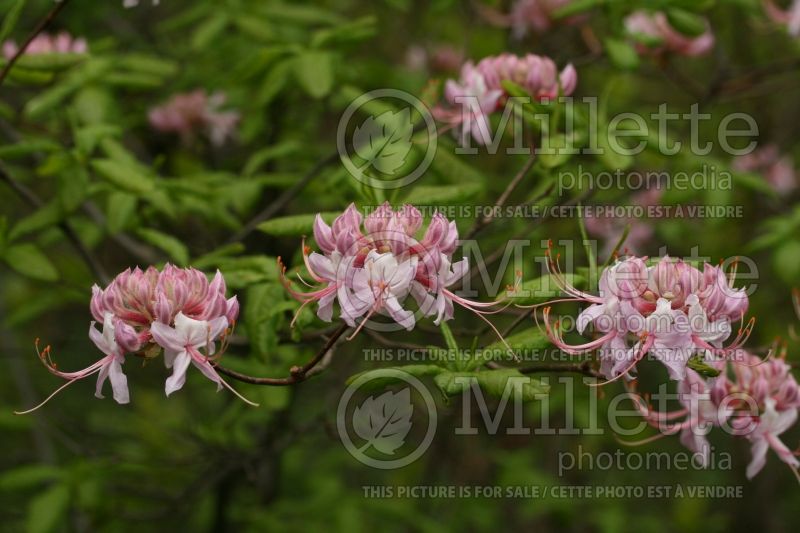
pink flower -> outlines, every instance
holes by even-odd
[[[751,443],[752,458],[746,473],[749,480],[765,466],[767,452],[771,448],[785,462],[800,480],[797,469],[800,463],[795,455],[778,437],[796,422],[800,405],[800,387],[783,357],[765,360],[741,350],[735,357],[727,361],[710,362],[721,371],[719,376],[705,380],[692,370],[688,369],[678,388],[682,409],[676,411],[657,413],[647,408],[638,396],[631,394],[639,411],[652,426],[659,429],[661,436],[681,431],[681,442],[688,448],[700,454],[704,465],[708,462],[709,446],[706,436],[711,428],[728,421],[728,432],[734,436],[747,438]]]
[[[84,54],[88,52],[88,48],[87,41],[83,38],[74,38],[69,34],[65,32],[61,32],[56,35],[52,36],[46,33],[41,33],[34,38],[25,50],[25,55],[54,54],[62,54],[67,53]],[[7,59],[12,58],[18,51],[18,46],[14,41],[8,40],[3,45],[3,56]]]
[[[735,158],[732,165],[734,170],[741,172],[751,172],[760,173],[774,189],[777,193],[789,193],[797,187],[797,179],[792,158],[788,155],[782,156],[777,146],[772,143],[757,149],[750,153]]]
[[[190,268],[179,268],[167,263],[160,273],[154,266],[142,271],[138,267],[133,270],[128,269],[117,276],[105,290],[95,285],[92,289],[91,312],[97,321],[107,313],[111,313],[116,323],[118,340],[128,351],[137,352],[151,342],[149,327],[155,321],[171,325],[178,312],[197,320],[212,320],[223,315],[232,325],[238,314],[238,302],[235,296],[229,299],[225,298],[226,284],[219,270],[210,283],[203,272]]]
[[[190,268],[181,269],[167,263],[160,273],[154,266],[143,271],[138,268],[121,272],[104,290],[95,285],[92,289],[90,308],[95,319],[104,321],[102,335],[91,324],[89,336],[105,356],[85,369],[77,372],[60,372],[50,358],[49,346],[40,353],[40,359],[52,373],[69,381],[38,406],[28,412],[39,408],[62,389],[77,380],[98,373],[97,397],[102,398],[101,387],[106,378],[110,378],[115,400],[120,403],[127,403],[129,398],[126,378],[120,369],[126,354],[132,354],[149,359],[156,357],[163,351],[167,368],[173,368],[177,358],[179,363],[166,385],[167,396],[183,386],[187,362],[192,362],[217,384],[232,389],[218,376],[209,363],[216,341],[224,340],[238,317],[239,305],[236,297],[225,298],[226,284],[219,271],[210,283],[203,272]],[[206,346],[208,355],[203,357],[198,350]]]
[[[645,37],[656,42],[652,44],[637,43],[637,48],[641,54],[657,54],[669,52],[687,56],[699,56],[707,53],[714,47],[715,39],[708,24],[705,32],[697,37],[689,37],[679,32],[670,25],[666,15],[661,12],[651,12],[640,10],[633,13],[626,17],[624,22],[627,32],[634,37],[639,36]]]
[[[521,57],[509,53],[482,59],[476,66],[469,62],[463,65],[459,81],[448,80],[445,85],[445,98],[447,106],[432,109],[434,117],[460,132],[461,143],[465,144],[470,135],[480,144],[488,144],[491,140],[488,117],[499,108],[503,98],[509,96],[501,83],[505,81],[511,81],[522,87],[536,100],[558,97],[560,90],[563,95],[571,95],[577,85],[577,72],[570,63],[559,73],[554,62],[549,58],[531,54]]]
[[[580,354],[599,349],[602,375],[611,380],[628,375],[645,355],[649,354],[665,365],[672,379],[684,380],[687,361],[693,354],[729,355],[740,347],[749,335],[753,322],[749,322],[729,346],[722,346],[731,334],[731,320],[741,320],[747,309],[747,293],[732,288],[733,281],[719,268],[705,264],[703,272],[688,264],[665,256],[653,266],[646,266],[646,258],[631,257],[617,261],[603,271],[599,284],[599,295],[592,295],[578,290],[569,284],[554,261],[550,260],[550,268],[569,300],[590,303],[576,319],[577,332],[583,333],[590,324],[601,335],[591,342],[578,345],[567,344],[556,327],[549,323],[550,307],[544,309],[546,332],[555,345],[568,354]]]
[[[452,258],[459,237],[455,224],[440,214],[434,214],[421,240],[416,240],[416,235],[423,227],[422,213],[409,204],[395,210],[386,202],[364,218],[352,203],[329,227],[318,215],[313,226],[315,239],[322,253],[312,252],[304,247],[305,266],[311,278],[321,286],[309,292],[295,291],[286,277],[282,279],[289,293],[305,305],[316,302],[318,306],[317,314],[320,319],[330,321],[333,315],[333,303],[338,300],[342,319],[351,326],[363,327],[374,314],[383,314],[407,330],[412,330],[418,317],[435,316],[435,324],[453,318],[454,304],[470,309],[492,326],[483,315],[489,313],[484,308],[496,306],[497,302],[483,303],[471,301],[456,294],[449,289],[468,272],[468,263],[465,258],[454,264]],[[405,306],[409,295],[417,302],[417,311],[413,312]]]
[[[448,123],[452,126],[461,126],[461,143],[466,144],[466,139],[470,135],[480,144],[487,144],[490,140],[490,133],[488,116],[497,109],[499,100],[504,93],[499,89],[488,90],[484,75],[475,68],[472,63],[468,62],[462,67],[460,83],[449,79],[445,85],[445,96],[448,102],[459,109],[434,109],[434,114],[438,119]]]
[[[213,145],[220,146],[232,136],[240,118],[239,113],[234,111],[223,112],[219,110],[225,103],[226,99],[225,95],[219,92],[209,96],[201,88],[192,92],[174,95],[166,104],[151,109],[148,115],[151,126],[156,130],[167,133],[176,133],[180,135],[184,142],[190,142],[196,134],[203,133],[207,135]]]
[[[220,337],[228,325],[228,321],[224,316],[220,316],[210,321],[200,320],[194,320],[179,312],[174,320],[174,328],[160,322],[154,322],[151,327],[151,331],[154,341],[164,348],[165,367],[173,369],[173,373],[167,380],[165,386],[165,392],[167,396],[182,388],[185,382],[187,369],[190,363],[200,370],[206,377],[217,384],[217,390],[221,390],[224,385],[241,399],[251,405],[257,405],[244,398],[221,378],[209,361],[215,350],[214,340]],[[206,349],[206,355],[201,353],[200,349]]]
[[[794,0],[788,9],[784,10],[775,4],[773,0],[763,0],[764,8],[767,14],[774,22],[786,25],[790,35],[794,37],[800,37],[800,0]]]

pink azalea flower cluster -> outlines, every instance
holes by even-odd
[[[187,369],[191,363],[217,385],[219,391],[224,385],[240,397],[219,375],[212,364],[216,341],[223,341],[238,316],[239,306],[237,297],[225,298],[226,284],[219,270],[210,283],[202,272],[192,268],[179,268],[168,264],[160,271],[151,266],[145,272],[138,268],[122,272],[104,289],[94,285],[90,306],[93,317],[89,330],[90,338],[105,356],[85,369],[74,372],[62,372],[51,359],[49,346],[39,353],[41,360],[52,373],[69,381],[34,409],[43,405],[59,391],[77,380],[97,374],[96,397],[103,398],[102,389],[106,379],[110,380],[114,399],[121,404],[129,403],[127,379],[122,370],[126,355],[135,354],[149,359],[157,356],[163,350],[165,365],[174,371],[166,381],[165,390],[167,396],[182,388],[185,382]],[[102,323],[102,331],[96,328],[96,322]]]
[[[221,106],[225,104],[226,99],[225,94],[218,92],[209,96],[202,88],[191,92],[174,95],[166,104],[151,109],[148,115],[149,122],[154,129],[161,132],[179,134],[184,142],[189,143],[197,133],[201,132],[207,135],[213,145],[220,146],[232,136],[240,118],[239,113],[234,111],[220,111]]]
[[[25,55],[54,54],[70,53],[83,54],[88,52],[87,41],[83,38],[73,38],[68,32],[61,32],[56,35],[52,36],[46,33],[41,33],[34,38],[25,50]],[[7,60],[14,57],[19,49],[18,45],[13,41],[9,40],[3,43],[2,51],[3,55]]]
[[[788,33],[794,37],[800,37],[800,0],[794,0],[787,9],[782,9],[772,0],[763,0],[764,9],[771,20],[779,24],[786,25]]]
[[[445,85],[445,98],[449,107],[438,107],[433,110],[434,117],[454,128],[460,129],[462,145],[466,143],[470,134],[479,144],[488,144],[491,138],[488,120],[488,116],[500,108],[504,98],[508,96],[502,85],[502,81],[510,81],[522,87],[536,100],[572,94],[577,84],[577,72],[570,63],[559,73],[554,62],[547,57],[530,54],[522,57],[507,53],[485,58],[475,65],[471,62],[463,64],[459,81],[448,80]]]
[[[449,289],[469,271],[468,259],[464,258],[454,263],[453,256],[458,238],[457,225],[440,214],[434,214],[421,239],[414,238],[422,227],[424,218],[416,207],[407,204],[395,210],[386,202],[364,218],[353,203],[329,226],[318,214],[314,224],[314,238],[322,253],[312,252],[304,246],[303,254],[308,274],[322,287],[311,292],[300,292],[293,290],[290,283],[284,276],[284,283],[291,294],[305,305],[314,302],[319,304],[317,314],[323,321],[332,321],[334,301],[338,300],[341,317],[349,326],[362,328],[375,313],[387,316],[407,330],[412,330],[419,316],[435,316],[435,324],[453,318],[454,303],[472,310],[485,320],[483,309],[497,304],[474,302],[461,297]],[[409,296],[415,300],[418,308],[416,313],[403,306]]]
[[[789,193],[797,187],[797,178],[792,157],[788,155],[782,155],[776,145],[770,144],[759,148],[748,154],[736,157],[732,166],[734,170],[742,172],[755,172],[761,174],[777,193]]]
[[[577,316],[576,328],[582,334],[590,324],[599,335],[596,339],[582,345],[570,345],[564,341],[558,327],[550,324],[550,307],[544,310],[546,332],[554,344],[566,353],[577,354],[598,350],[601,363],[600,373],[610,380],[630,375],[639,361],[648,354],[665,365],[672,380],[685,379],[687,361],[696,354],[704,358],[729,355],[742,346],[751,332],[754,321],[749,321],[728,346],[722,346],[732,333],[731,322],[743,320],[748,307],[748,296],[744,290],[733,288],[733,274],[729,277],[722,268],[707,264],[700,270],[685,262],[665,256],[652,266],[647,266],[646,258],[630,257],[617,261],[602,272],[599,284],[599,295],[592,295],[578,290],[569,284],[552,258],[550,262],[552,273],[570,300],[592,304]]]
[[[633,396],[639,411],[652,426],[658,428],[662,436],[680,432],[681,443],[694,452],[704,466],[708,464],[710,449],[707,435],[713,427],[722,427],[732,435],[747,438],[751,444],[752,458],[745,475],[750,479],[760,472],[765,465],[767,452],[771,448],[797,475],[800,462],[793,452],[778,438],[796,422],[800,405],[800,387],[783,357],[764,360],[741,349],[733,359],[714,363],[721,372],[719,376],[705,380],[695,371],[688,369],[685,377],[678,385],[678,398],[683,408],[669,412],[653,412],[638,396]]]
[[[686,56],[699,56],[707,53],[714,47],[715,39],[708,25],[704,33],[696,37],[690,37],[683,34],[671,26],[664,12],[651,12],[640,10],[629,15],[624,22],[627,32],[633,36],[642,36],[658,41],[657,45],[649,46],[637,41],[638,51],[642,54],[657,54],[668,52]]]

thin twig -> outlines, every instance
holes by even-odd
[[[582,374],[588,377],[598,378],[602,376],[597,371],[592,368],[590,361],[585,361],[581,363],[568,364],[558,363],[546,363],[538,364],[534,366],[519,368],[518,371],[523,374],[544,373],[577,373]],[[489,368],[494,370],[512,368],[514,367],[506,367],[495,362],[489,362],[485,365]]]
[[[110,279],[103,266],[84,244],[66,219],[57,224],[79,254],[97,280],[104,284],[109,283]],[[23,199],[35,209],[43,208],[44,202],[31,190],[21,183],[12,178],[5,168],[0,165],[0,178]]]
[[[12,57],[8,61],[0,72],[0,85],[1,85],[13,66],[24,53],[30,44],[55,18],[62,9],[68,4],[69,0],[57,0],[53,7],[38,24]]]
[[[255,385],[276,386],[285,386],[292,385],[306,380],[310,375],[310,371],[316,367],[333,347],[338,340],[350,327],[344,322],[329,338],[321,350],[308,362],[302,366],[295,366],[290,369],[290,376],[282,378],[255,377],[240,373],[222,366],[216,364],[215,369],[220,373],[236,380]]]
[[[599,373],[591,367],[591,361],[585,361],[581,363],[568,364],[558,363],[539,364],[535,366],[520,368],[519,372],[523,374],[558,372],[573,373],[577,373],[596,378],[601,377]]]
[[[298,181],[291,187],[285,191],[274,201],[256,215],[226,242],[229,244],[242,241],[263,222],[269,219],[279,212],[291,201],[324,169],[339,159],[339,152],[334,152],[318,162]]]
[[[524,165],[517,173],[495,203],[494,207],[499,208],[506,204],[508,198],[524,178],[532,167],[535,161],[535,155],[533,149],[530,156]],[[492,221],[494,210],[481,219],[477,220],[471,229],[464,238],[466,240],[472,239],[475,235],[488,225]]]

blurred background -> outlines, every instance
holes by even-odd
[[[747,255],[759,269],[749,314],[759,320],[749,345],[763,354],[777,336],[788,342],[788,361],[799,361],[791,289],[800,285],[800,217],[793,160],[800,158],[800,40],[791,34],[789,3],[752,0],[581,0],[557,2],[358,0],[299,2],[264,0],[124,1],[69,0],[46,29],[51,37],[67,32],[70,38],[23,56],[0,87],[0,169],[14,181],[0,181],[0,432],[0,531],[370,531],[484,531],[503,527],[541,531],[798,531],[799,483],[771,451],[765,469],[751,482],[744,478],[751,451],[746,441],[712,433],[715,452],[731,454],[731,465],[707,469],[575,469],[559,473],[559,452],[628,453],[608,428],[604,414],[618,384],[599,392],[600,435],[489,435],[457,436],[463,407],[459,396],[445,400],[428,381],[438,406],[439,428],[428,452],[406,468],[385,471],[363,466],[343,448],[336,431],[336,408],[349,376],[381,364],[365,360],[364,348],[444,345],[435,326],[375,337],[365,333],[339,346],[324,372],[294,387],[234,386],[262,407],[250,408],[190,370],[186,386],[166,400],[162,361],[129,360],[125,367],[133,399],[128,406],[94,398],[94,380],[75,383],[31,416],[11,413],[37,404],[62,383],[37,362],[34,340],[50,346],[60,369],[81,369],[101,356],[87,336],[91,286],[129,267],[171,262],[212,273],[219,268],[243,305],[239,323],[224,358],[225,365],[259,376],[280,376],[315,355],[332,328],[305,309],[293,329],[288,325],[298,307],[278,282],[277,256],[293,268],[302,265],[301,241],[315,212],[337,213],[350,203],[372,207],[382,200],[456,206],[492,205],[527,158],[518,154],[454,155],[456,137],[443,132],[433,165],[414,185],[386,194],[360,186],[336,158],[336,128],[343,110],[357,96],[375,88],[398,88],[436,106],[444,79],[458,78],[462,63],[505,52],[549,55],[560,69],[571,62],[579,73],[575,97],[598,96],[604,118],[622,112],[655,113],[663,102],[675,113],[688,113],[693,103],[712,117],[700,123],[700,139],[714,142],[712,153],[665,156],[650,148],[630,159],[579,155],[551,167],[538,167],[514,193],[509,204],[670,205],[741,206],[741,218],[586,221],[604,260],[626,223],[632,223],[630,249],[640,254],[686,256],[694,249],[715,261]],[[366,498],[363,486],[641,486],[674,484],[742,487],[741,498],[672,497],[668,498]],[[584,182],[566,193],[549,187],[560,171],[703,172],[730,173],[730,185],[680,191],[665,187],[648,200],[645,190],[596,190]],[[484,259],[513,238],[531,239],[523,267],[525,279],[541,276],[542,239],[578,239],[577,220],[517,218],[497,220],[478,234]],[[648,43],[625,19],[640,9],[670,13],[669,20],[687,39],[711,30],[715,45],[694,56]],[[0,0],[5,61],[55,5],[50,0]],[[757,146],[771,150],[756,161],[732,158],[715,138],[720,119],[734,111],[750,114],[758,125]],[[549,408],[551,425],[563,428],[565,399],[574,394],[576,427],[587,427],[590,391],[578,385],[572,393],[552,375]],[[457,339],[468,347],[477,331],[482,346],[497,342],[478,319],[462,309],[451,324]],[[206,124],[193,130],[164,110],[169,104],[202,110]],[[637,453],[685,451],[675,436],[633,450]],[[525,426],[540,424],[541,404],[526,404]],[[689,144],[689,125],[675,121],[668,135]],[[90,269],[68,233],[84,244],[98,263]],[[781,437],[793,449],[800,436],[797,426]],[[511,311],[495,319],[501,331],[517,318]],[[652,364],[653,386],[666,380],[663,368]],[[456,218],[463,235],[474,225],[475,217]],[[578,246],[574,265],[585,268],[587,259]],[[508,409],[500,428],[514,424]],[[502,278],[514,282],[514,264]]]

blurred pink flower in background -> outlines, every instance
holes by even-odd
[[[412,45],[406,50],[405,63],[408,68],[413,71],[423,71],[428,70],[433,73],[442,72],[448,73],[457,71],[464,62],[464,54],[462,50],[448,44],[439,44],[430,49],[420,45]]]
[[[670,25],[666,15],[661,12],[649,12],[641,10],[636,11],[625,18],[625,27],[627,32],[633,36],[641,36],[658,41],[652,45],[636,42],[638,51],[643,54],[654,54],[669,52],[687,56],[698,56],[706,54],[713,48],[715,41],[713,33],[706,22],[706,32],[696,37],[690,37],[678,31]]]
[[[560,73],[553,61],[548,57],[529,54],[522,56],[505,53],[483,59],[476,65],[469,61],[463,65],[459,81],[449,79],[445,85],[445,97],[448,107],[436,107],[432,111],[435,118],[456,129],[464,145],[470,134],[479,144],[487,144],[490,140],[488,116],[499,108],[507,94],[502,82],[507,81],[515,83],[525,90],[536,100],[558,97],[560,91],[566,96],[571,95],[577,85],[577,72],[570,63]]]
[[[232,137],[240,118],[239,112],[233,111],[220,111],[220,107],[226,102],[226,96],[220,91],[209,96],[202,88],[188,93],[176,94],[165,104],[151,109],[148,115],[149,121],[153,128],[162,132],[179,134],[184,142],[190,142],[197,133],[205,133],[214,146],[221,146],[228,138]]]
[[[791,156],[781,154],[777,146],[773,144],[769,144],[755,150],[748,154],[735,158],[732,166],[734,170],[741,172],[753,172],[761,174],[778,193],[785,193],[794,190],[797,186],[797,178]]]
[[[763,0],[764,7],[767,14],[774,22],[786,25],[788,33],[794,37],[800,37],[800,0],[794,0],[789,7],[785,10],[781,8],[772,0]]]
[[[615,245],[622,234],[626,225],[631,223],[631,229],[623,246],[623,250],[635,255],[641,254],[643,247],[654,237],[655,229],[650,222],[627,217],[608,217],[588,216],[583,220],[589,234],[604,241],[602,251],[606,256],[612,253]],[[632,205],[646,208],[660,204],[663,191],[657,188],[653,188],[640,191],[631,196]]]
[[[571,3],[574,0],[516,0],[513,4],[508,16],[514,37],[519,39],[523,37],[531,30],[537,33],[542,33],[550,29],[556,21],[553,18],[553,13],[559,9]]]
[[[89,52],[87,42],[84,38],[73,38],[68,32],[61,32],[53,36],[45,33],[38,34],[25,50],[25,55],[32,55],[58,53],[72,53],[81,54]],[[18,45],[13,41],[9,40],[3,43],[2,51],[5,58],[8,59],[12,58],[19,50]]]

